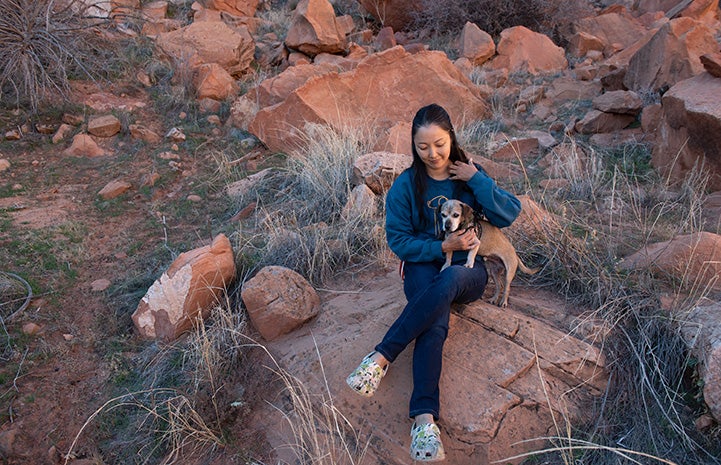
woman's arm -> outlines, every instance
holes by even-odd
[[[402,260],[413,262],[427,262],[443,259],[442,242],[431,233],[417,231],[414,224],[419,222],[418,213],[414,205],[413,188],[409,176],[401,175],[392,186],[386,195],[386,239],[391,250]]]

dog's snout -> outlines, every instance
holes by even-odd
[[[453,227],[453,223],[451,219],[449,218],[445,220],[443,224],[443,227],[445,231],[451,231]]]

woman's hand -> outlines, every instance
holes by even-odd
[[[467,163],[461,162],[455,162],[449,167],[450,179],[455,180],[461,180],[465,182],[471,179],[478,170],[474,164],[471,158],[469,156],[469,160]]]
[[[474,231],[470,230],[466,230],[464,231],[457,231],[450,234],[442,243],[442,250],[445,254],[450,251],[454,251],[469,250],[479,243]]]

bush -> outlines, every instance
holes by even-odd
[[[563,41],[561,36],[565,34],[570,23],[593,12],[589,5],[584,7],[580,2],[564,2],[556,0],[513,0],[501,2],[490,0],[468,2],[461,0],[451,0],[444,2],[433,0],[421,0],[421,6],[415,15],[414,26],[421,29],[429,29],[437,33],[458,33],[467,21],[474,23],[480,28],[495,37],[504,29],[516,26],[524,26],[534,31],[546,34],[558,43]]]
[[[5,99],[14,100],[15,105],[27,105],[35,112],[40,103],[58,95],[66,96],[69,89],[68,79],[76,73],[90,78],[93,74],[87,65],[91,62],[88,53],[92,44],[98,42],[97,37],[89,37],[90,31],[89,24],[85,22],[84,6],[77,1],[57,2],[50,0],[0,0],[0,9],[3,13],[0,17],[0,87],[3,103]]]

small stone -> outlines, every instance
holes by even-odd
[[[22,137],[20,130],[16,129],[12,129],[14,130],[7,131],[5,134],[5,138],[6,140],[10,140],[12,141],[21,139]]]
[[[185,120],[187,117],[187,113],[185,112],[180,112],[178,117],[179,117],[180,120]]]
[[[0,159],[0,172],[2,172],[10,168],[11,164],[10,163],[7,159]]]
[[[112,283],[107,279],[102,278],[96,280],[91,283],[91,290],[94,292],[98,292],[106,290],[110,285]]]
[[[74,339],[74,336],[71,334],[65,333],[64,335],[63,333],[63,338],[68,342]]]
[[[81,125],[84,121],[84,117],[79,115],[74,115],[66,113],[62,117],[62,122],[73,126],[77,126]]]
[[[121,195],[131,188],[133,186],[129,183],[124,181],[114,180],[109,183],[102,189],[98,193],[99,196],[105,200],[109,200],[117,197]]]
[[[187,196],[187,200],[193,202],[197,203],[202,201],[202,198],[198,195],[192,194]]]
[[[34,335],[38,334],[41,330],[41,328],[38,324],[30,322],[31,323],[25,323],[22,327],[22,332],[27,335]]]
[[[165,137],[177,142],[183,141],[187,138],[186,137],[182,130],[176,127],[172,127],[168,132],[165,136]]]

